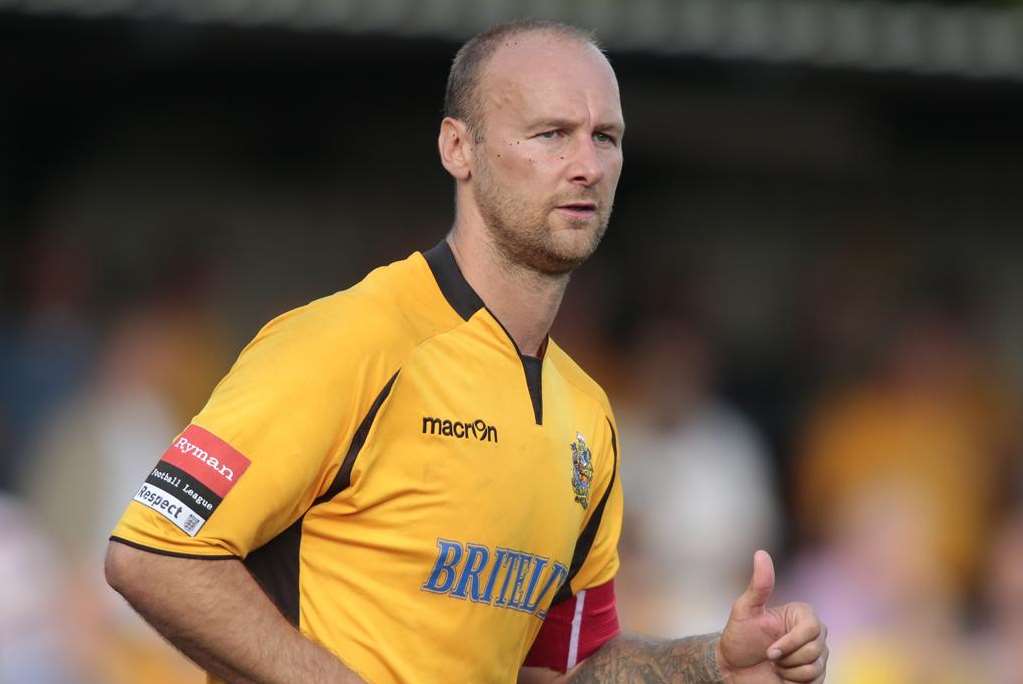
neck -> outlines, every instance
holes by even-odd
[[[509,262],[492,243],[483,239],[482,232],[459,229],[457,223],[447,239],[463,276],[506,329],[522,354],[529,356],[539,356],[558,311],[570,278],[569,274],[549,276]]]

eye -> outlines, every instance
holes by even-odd
[[[618,140],[613,136],[609,134],[601,132],[596,132],[598,133],[594,133],[593,137],[596,142],[603,144],[616,145]]]
[[[564,131],[560,129],[552,129],[554,130],[545,131],[540,133],[534,136],[545,140],[554,140],[560,138],[564,133]]]

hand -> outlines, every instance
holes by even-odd
[[[773,608],[765,607],[774,589],[775,579],[773,562],[767,551],[757,551],[754,556],[753,574],[749,586],[733,605],[729,619],[720,639],[717,656],[725,681],[735,684],[756,684],[823,683],[828,655],[826,642],[827,630],[810,605],[803,603],[792,603]]]

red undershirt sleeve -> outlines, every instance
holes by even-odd
[[[613,579],[599,586],[586,589],[551,607],[524,663],[528,667],[541,667],[563,672],[567,671],[599,649],[605,643],[619,634],[620,628],[616,608]]]

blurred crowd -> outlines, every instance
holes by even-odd
[[[796,377],[782,439],[772,443],[758,427],[757,416],[740,410],[742,391],[730,397],[722,378],[708,317],[681,313],[644,320],[624,358],[636,384],[620,406],[627,516],[621,590],[625,625],[644,632],[677,635],[718,630],[749,578],[753,550],[764,547],[776,553],[780,598],[811,602],[829,625],[832,656],[828,681],[844,684],[1023,682],[1023,537],[1019,386],[986,339],[982,307],[970,283],[958,273],[935,273],[916,277],[903,273],[910,286],[870,305],[864,291],[848,293],[856,301],[826,300],[814,311],[798,363],[787,370]],[[832,292],[823,281],[808,281],[806,286]],[[827,277],[844,277],[840,268]]]
[[[829,682],[861,684],[1023,682],[1023,507],[1020,500],[1020,389],[987,340],[982,296],[962,273],[938,273],[906,281],[911,285],[881,298],[856,287],[836,296],[842,267],[807,275],[806,288],[835,296],[810,298],[796,362],[776,397],[789,405],[772,437],[771,415],[759,415],[747,391],[727,378],[726,344],[717,338],[714,293],[675,273],[643,273],[642,303],[623,301],[633,315],[616,326],[600,322],[601,285],[614,279],[601,260],[579,274],[555,333],[607,386],[616,406],[622,439],[627,512],[619,587],[622,621],[629,630],[672,636],[718,630],[749,577],[753,550],[769,548],[778,563],[779,597],[813,602],[830,627],[833,658]],[[147,471],[227,368],[245,333],[228,330],[213,304],[212,281],[198,257],[184,274],[178,252],[145,255],[152,275],[117,291],[130,293],[99,315],[94,307],[100,282],[88,250],[49,235],[33,242],[20,262],[19,305],[6,311],[0,329],[0,483],[0,682],[98,683],[200,681],[197,671],[159,640],[102,582],[102,558],[106,536]]]
[[[664,140],[663,131],[684,129],[659,107],[668,90],[650,63],[639,63],[623,84],[654,74],[629,105],[639,111],[614,219],[600,253],[574,276],[553,335],[608,391],[619,423],[626,516],[617,589],[624,628],[668,637],[719,630],[748,580],[756,548],[771,550],[777,567],[778,599],[811,601],[830,628],[829,682],[840,684],[1023,684],[1023,514],[1021,328],[1005,312],[1020,311],[1019,239],[983,231],[983,221],[1018,223],[1008,200],[985,213],[990,197],[1019,195],[1007,165],[1005,186],[987,188],[979,162],[966,173],[976,181],[960,204],[920,201],[891,212],[894,172],[857,194],[887,162],[872,126],[826,129],[813,142],[824,150],[798,167],[806,122],[846,122],[809,108],[776,147],[757,147],[774,134],[755,132],[729,148],[727,135],[710,135],[718,115],[694,119],[703,126],[681,141]],[[93,146],[56,171],[43,173],[18,217],[21,235],[0,258],[0,684],[178,684],[204,681],[200,673],[145,626],[102,580],[107,536],[145,475],[264,321],[287,309],[355,282],[371,267],[434,245],[450,221],[450,186],[436,163],[432,140],[441,85],[412,75],[407,91],[376,85],[354,61],[345,66],[365,81],[334,88],[339,68],[312,84],[319,100],[292,93],[293,111],[272,101],[261,71],[240,103],[199,67],[140,96],[129,114],[114,107],[107,124],[81,134]],[[743,110],[771,81],[759,78],[702,101],[708,112]],[[856,218],[818,231],[837,209],[855,204]],[[285,91],[308,69],[298,60],[275,84]],[[453,46],[442,45],[428,72],[442,75]],[[935,175],[920,194],[960,187]],[[919,238],[911,232],[943,217],[944,228]],[[415,59],[397,54],[390,68],[411,70]],[[922,245],[944,240],[943,259]],[[176,50],[174,34],[151,34]],[[847,131],[847,147],[831,131]]]
[[[202,273],[162,270],[158,261],[147,264],[158,274],[147,282],[134,282],[107,312],[97,312],[95,294],[99,284],[90,252],[49,234],[30,245],[20,264],[19,306],[8,308],[0,324],[0,513],[0,682],[53,684],[200,681],[196,668],[174,653],[104,584],[102,563],[108,534],[135,490],[171,438],[196,410],[228,362],[221,333],[203,302]]]

